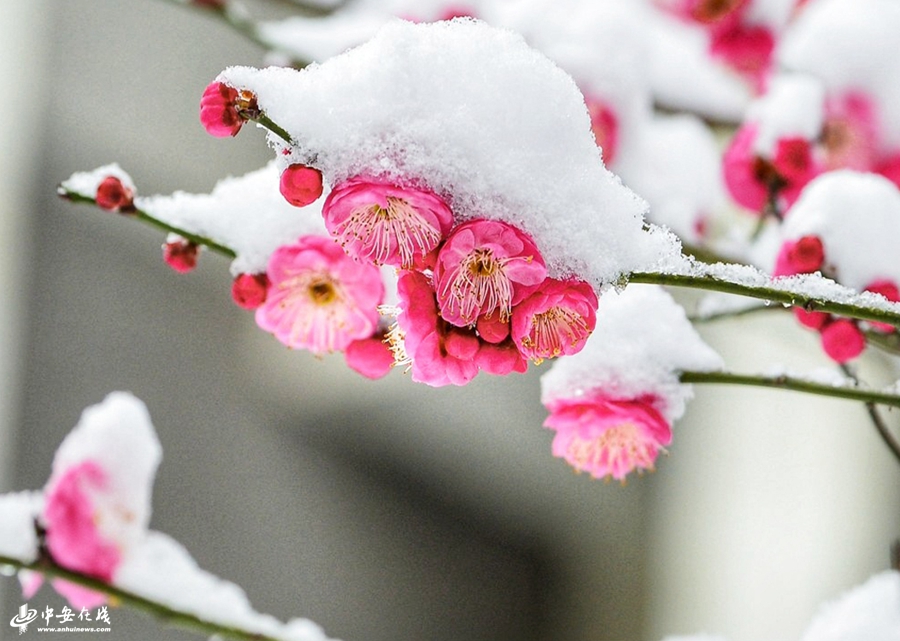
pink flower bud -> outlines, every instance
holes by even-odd
[[[163,245],[163,257],[166,263],[174,270],[179,273],[185,274],[193,270],[196,266],[198,258],[199,247],[196,243],[182,239],[170,241]]]
[[[844,363],[860,355],[866,346],[865,337],[855,322],[849,319],[839,318],[827,324],[821,331],[821,340],[823,349],[830,358],[839,363]]]
[[[213,82],[204,90],[200,103],[200,120],[207,132],[216,137],[222,137],[235,136],[240,130],[245,120],[238,111],[237,106],[239,99],[239,94],[237,90],[219,82]]]
[[[259,274],[252,274],[244,273],[236,277],[233,282],[231,291],[233,300],[238,306],[244,309],[251,310],[256,309],[266,301],[269,282],[267,275],[263,273]]]
[[[895,282],[887,280],[879,280],[868,285],[864,290],[870,292],[878,294],[882,296],[889,301],[894,302],[900,302],[900,290]],[[891,332],[895,330],[894,326],[886,323],[874,322],[870,322],[872,328],[885,333]]]
[[[133,192],[130,188],[126,187],[118,177],[112,176],[108,176],[98,186],[95,198],[97,204],[100,208],[111,211],[127,211],[133,208]]]
[[[618,119],[609,105],[601,99],[586,94],[584,97],[591,121],[591,129],[597,144],[602,150],[603,163],[609,166],[614,162],[618,146]]]
[[[300,164],[292,164],[282,172],[280,182],[280,192],[291,205],[298,207],[303,207],[312,203],[322,195],[323,191],[322,175],[320,171],[312,167]]]
[[[806,327],[817,330],[821,330],[831,319],[831,315],[825,312],[809,311],[799,307],[795,307],[792,312],[799,323]]]
[[[375,380],[386,376],[394,365],[394,356],[382,333],[377,333],[371,337],[352,341],[346,348],[344,352],[346,362],[353,370],[370,379]]]

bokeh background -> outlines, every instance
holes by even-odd
[[[160,260],[161,235],[118,216],[57,200],[54,187],[71,173],[118,161],[144,194],[210,190],[217,179],[259,168],[271,157],[262,135],[248,128],[234,140],[211,139],[197,122],[199,96],[220,70],[232,64],[262,65],[263,52],[209,17],[159,0],[0,0],[0,75],[4,105],[0,141],[0,292],[0,491],[42,487],[55,449],[86,407],[117,388],[132,391],[147,403],[165,451],[157,479],[152,526],[181,540],[203,567],[243,586],[258,609],[283,618],[307,616],[344,641],[656,641],[667,634],[716,633],[735,641],[797,639],[818,604],[888,566],[888,546],[900,533],[900,471],[868,424],[864,409],[851,403],[748,389],[700,388],[657,471],[622,486],[591,481],[552,457],[539,394],[540,367],[515,378],[480,377],[464,389],[433,389],[413,384],[400,371],[373,383],[348,371],[339,356],[320,359],[285,349],[230,302],[227,262],[207,254],[194,274],[179,277]],[[762,370],[778,362],[800,371],[825,366],[812,337],[778,315],[705,327],[704,334],[735,370]],[[108,640],[197,638],[133,612],[115,608]],[[14,638],[17,631],[5,624],[23,602],[14,578],[2,580],[0,638]],[[869,358],[866,373],[877,381],[895,378],[890,363]],[[30,601],[31,607],[61,607],[62,602],[46,587]]]

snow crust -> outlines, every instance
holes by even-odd
[[[151,530],[116,573],[114,583],[118,587],[174,609],[192,614],[206,621],[225,626],[231,626],[286,641],[326,641],[328,638],[317,624],[305,619],[296,619],[283,623],[269,615],[259,613],[252,608],[245,593],[239,586],[202,570],[182,545],[167,535]]]
[[[807,235],[815,235],[821,239],[824,247],[826,269],[843,285],[860,290],[878,280],[886,279],[900,284],[900,260],[896,259],[900,238],[900,190],[890,181],[878,175],[847,170],[828,172],[815,179],[805,188],[796,204],[791,209],[782,228],[784,240],[794,240]]]
[[[862,585],[851,590],[833,601],[822,606],[801,638],[801,641],[900,641],[900,573],[893,571],[887,571],[874,576]]]
[[[874,97],[877,103],[882,140],[891,148],[900,147],[900,65],[896,64],[897,46],[897,34],[900,30],[900,4],[892,0],[817,0],[808,4],[786,33],[778,52],[778,58],[785,69],[809,73],[822,80],[828,92],[837,94],[849,91],[860,92]]]
[[[773,78],[766,94],[752,103],[747,111],[746,120],[760,124],[754,144],[754,152],[763,157],[774,158],[776,145],[780,138],[801,138],[808,141],[815,140],[819,135],[823,124],[824,87],[815,77],[798,74],[784,74]]]
[[[358,174],[369,174],[411,184],[423,184],[447,199],[459,222],[479,218],[504,220],[533,235],[554,277],[578,275],[600,289],[626,272],[651,269],[678,252],[678,239],[660,228],[642,229],[647,205],[603,166],[582,97],[572,79],[516,35],[467,18],[431,24],[414,24],[396,20],[383,27],[371,41],[342,55],[300,71],[281,68],[230,67],[218,77],[221,82],[256,93],[260,107],[295,139],[299,156],[309,158],[331,184]]]
[[[63,190],[76,193],[92,199],[96,196],[97,189],[102,181],[109,176],[117,177],[125,187],[135,191],[135,186],[131,176],[116,163],[111,163],[90,171],[76,172],[59,185]]]
[[[687,318],[683,309],[661,287],[649,285],[630,285],[621,292],[608,291],[600,297],[596,328],[580,353],[558,360],[541,378],[543,404],[559,398],[572,398],[599,388],[612,395],[628,398],[653,395],[665,400],[661,412],[670,423],[683,415],[686,401],[692,397],[692,387],[679,382],[680,371],[711,371],[723,368],[722,359],[701,339]]]
[[[27,491],[0,495],[0,555],[16,559],[26,563],[36,561],[38,554],[38,543],[35,527],[35,521],[43,508],[43,499],[40,492]]]
[[[295,241],[299,236],[309,234],[327,235],[321,215],[322,199],[304,208],[298,208],[289,204],[279,191],[280,161],[274,160],[261,169],[239,177],[229,177],[218,182],[210,194],[194,194],[179,192],[166,196],[139,197],[135,199],[136,206],[151,215],[174,226],[210,239],[233,249],[238,254],[231,266],[232,274],[265,272],[269,257],[278,247]]]

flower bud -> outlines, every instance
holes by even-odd
[[[266,300],[269,281],[266,273],[254,274],[243,273],[236,277],[233,282],[231,291],[233,300],[238,306],[244,309],[251,310],[255,309],[262,305]]]
[[[298,207],[304,207],[316,201],[323,194],[322,174],[318,169],[301,164],[292,164],[286,168],[281,175],[280,184],[280,192],[291,205]]]
[[[108,176],[98,186],[95,198],[97,205],[101,208],[110,211],[127,211],[133,207],[133,192],[130,188],[126,187],[118,177],[112,176]]]
[[[192,271],[196,266],[198,258],[199,246],[195,243],[182,238],[174,238],[169,240],[163,246],[163,257],[166,263],[175,271],[183,274]]]

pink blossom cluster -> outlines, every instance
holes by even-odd
[[[410,365],[413,380],[436,386],[467,383],[480,371],[501,375],[525,371],[529,359],[536,362],[579,351],[594,327],[598,298],[590,285],[573,277],[563,280],[549,278],[543,256],[527,232],[500,220],[474,219],[459,224],[445,198],[415,180],[359,174],[335,184],[322,205],[324,225],[334,242],[325,237],[307,236],[272,253],[265,275],[242,274],[234,281],[234,298],[242,307],[256,309],[256,323],[290,347],[307,349],[318,354],[343,350],[352,368],[369,377],[382,376],[394,361]],[[201,123],[214,135],[233,128],[238,100],[253,101],[249,94],[212,83],[201,100]],[[280,191],[288,202],[301,208],[323,195],[322,173],[310,165],[292,162],[281,174]],[[396,326],[387,334],[379,320],[385,292],[379,268],[392,266],[398,273]]]
[[[768,123],[752,121],[746,122],[737,131],[724,154],[723,169],[726,184],[734,200],[745,208],[761,214],[770,201],[783,213],[792,206],[805,186],[818,175],[838,169],[849,169],[880,174],[900,185],[900,150],[886,143],[886,132],[878,117],[878,105],[874,97],[861,90],[854,89],[844,92],[828,93],[817,106],[818,111],[806,115],[807,120],[822,122],[816,131],[805,134],[781,134],[769,151],[757,148],[761,130]]]

